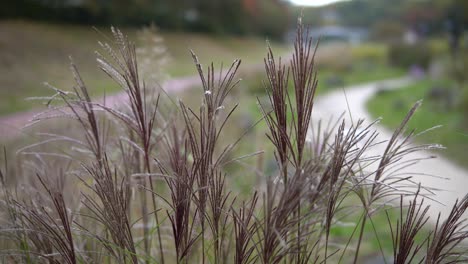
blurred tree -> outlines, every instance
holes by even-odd
[[[463,9],[461,9],[461,5],[459,3],[455,3],[449,10],[447,18],[447,29],[449,37],[449,46],[454,60],[458,54],[460,46],[460,41],[464,30],[463,27]]]
[[[401,41],[403,36],[405,32],[405,28],[404,24],[397,20],[382,20],[377,22],[371,26],[371,32],[370,34],[372,39],[389,43],[395,43]]]
[[[252,20],[252,26],[259,32],[263,35],[271,37],[271,38],[280,39],[282,38],[284,33],[289,29],[289,19],[287,5],[278,0],[257,0],[258,8],[256,14],[251,14]]]
[[[451,55],[451,76],[455,83],[455,92],[459,95],[458,107],[465,112],[464,119],[464,124],[468,124],[468,87],[466,84],[467,78],[466,73],[466,69],[468,61],[468,56],[466,47],[460,45],[461,43],[465,27],[467,23],[468,2],[464,1],[455,0],[447,11],[447,25],[448,39]]]
[[[403,11],[402,17],[406,24],[410,28],[421,35],[421,36],[429,34],[433,32],[439,32],[443,29],[442,27],[444,19],[444,11],[428,1],[429,2],[411,2],[407,3]]]
[[[145,25],[155,22],[161,29],[199,31],[226,34],[258,34],[267,35],[272,38],[281,38],[289,26],[288,21],[288,8],[286,3],[280,0],[156,0],[20,0],[3,2],[0,11],[0,18],[25,18],[43,20],[53,20],[63,22],[93,24],[136,25]]]
[[[353,27],[364,27],[366,28],[373,27],[377,29],[381,28],[385,31],[395,26],[395,23],[400,23],[405,28],[411,28],[421,33],[436,34],[442,33],[444,29],[446,10],[456,2],[464,14],[468,14],[468,0],[394,0],[390,1],[386,0],[353,0],[340,2],[317,8],[295,8],[293,13],[297,15],[302,11],[305,15],[305,22],[314,26],[318,26],[324,24],[320,15],[328,10],[332,10],[338,14],[340,24]],[[383,24],[389,22],[394,23],[386,29]],[[466,25],[467,21],[464,17],[464,24]]]

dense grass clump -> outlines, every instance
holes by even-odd
[[[193,108],[181,101],[165,100],[165,96],[154,95],[140,75],[134,44],[119,30],[113,29],[115,45],[101,44],[105,54],[98,54],[98,61],[102,70],[120,86],[125,94],[124,101],[112,105],[92,100],[76,67],[72,64],[76,85],[72,91],[55,90],[54,100],[59,99],[60,104],[37,118],[64,117],[75,123],[74,129],[64,134],[43,133],[44,140],[18,150],[18,165],[13,171],[6,161],[0,173],[2,187],[1,220],[1,259],[7,263],[331,263],[360,263],[368,253],[362,246],[372,224],[371,235],[379,236],[373,221],[379,213],[386,213],[389,225],[386,229],[392,242],[391,252],[379,244],[380,252],[386,260],[396,263],[453,263],[466,261],[462,244],[467,236],[462,216],[468,206],[468,197],[456,203],[447,219],[436,219],[437,225],[431,232],[424,200],[432,191],[413,182],[410,175],[395,173],[405,155],[432,147],[408,145],[414,133],[405,133],[405,127],[419,104],[413,107],[398,127],[380,155],[368,155],[368,151],[377,144],[374,123],[365,126],[363,120],[349,123],[342,119],[324,128],[321,123],[312,125],[313,108],[318,79],[315,64],[315,50],[303,27],[299,22],[293,54],[289,60],[277,58],[270,47],[265,60],[266,80],[264,84],[269,100],[257,100],[268,132],[262,139],[272,142],[269,148],[249,154],[239,154],[237,149],[248,131],[232,141],[225,135],[238,106],[229,96],[239,81],[235,78],[241,62],[236,60],[225,70],[215,71],[213,63],[205,70],[196,55],[191,53],[202,83],[200,107]],[[234,171],[260,178],[249,194],[239,194],[230,186]],[[250,159],[272,159],[275,164],[275,170],[264,170],[258,163],[253,170],[245,160]],[[336,231],[345,221],[352,222],[351,232],[344,237]],[[398,217],[393,214],[393,200],[400,200]],[[286,89],[291,79],[295,89]]]

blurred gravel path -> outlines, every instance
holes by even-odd
[[[5,116],[0,116],[0,139],[5,140],[19,136],[22,132],[22,128],[28,124],[33,120],[36,115],[40,114],[42,110],[32,110],[30,111],[17,113]],[[198,75],[195,76],[182,77],[169,80],[163,84],[163,89],[170,93],[182,91],[197,85],[201,82]],[[122,102],[126,101],[127,94],[123,92],[114,95],[106,96],[105,101],[105,105],[111,107],[115,107],[122,103]],[[100,103],[104,103],[104,99],[100,99]]]
[[[436,155],[435,159],[424,160],[409,168],[404,169],[402,172],[409,173],[421,173],[439,176],[437,177],[411,174],[416,182],[420,182],[424,186],[440,189],[434,198],[439,202],[449,206],[444,206],[434,201],[425,200],[431,207],[430,211],[431,219],[435,220],[439,211],[444,215],[449,213],[453,204],[457,198],[461,198],[468,193],[468,172],[464,169],[456,165],[441,156],[436,152],[419,152],[405,157],[411,159],[415,158],[428,157]],[[373,120],[366,108],[366,102],[374,96],[377,91],[382,88],[389,89],[396,89],[401,88],[410,83],[412,79],[406,78],[382,81],[353,86],[338,90],[317,98],[313,111],[314,123],[319,119],[326,120],[332,116],[336,119],[341,114],[345,112],[346,123],[350,123],[351,116],[354,122],[361,118],[365,119],[367,124]],[[374,128],[380,133],[376,141],[389,140],[393,132],[377,124]],[[381,154],[384,152],[385,144],[381,144],[373,148],[371,155]],[[437,130],[430,132],[437,133]],[[351,113],[347,110],[350,109]]]

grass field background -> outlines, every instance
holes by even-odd
[[[374,118],[382,117],[382,123],[389,128],[393,128],[397,127],[406,114],[408,110],[415,102],[422,99],[423,101],[422,105],[413,117],[409,124],[409,129],[415,129],[417,133],[435,126],[442,126],[435,130],[418,136],[419,141],[423,143],[432,143],[441,144],[447,148],[444,150],[438,151],[461,165],[467,167],[465,152],[468,147],[468,138],[467,129],[464,125],[464,113],[459,109],[454,107],[446,110],[444,106],[440,101],[431,99],[428,93],[435,84],[432,80],[426,79],[399,90],[381,92],[375,97],[368,101],[367,106]],[[443,86],[451,85],[448,80],[438,82]]]
[[[105,91],[111,93],[119,88],[103,73],[98,69],[94,51],[99,50],[98,41],[109,42],[108,38],[111,34],[109,28],[100,28],[96,31],[92,27],[48,24],[22,21],[2,21],[0,27],[0,115],[26,110],[38,106],[37,102],[25,101],[26,97],[42,96],[49,93],[43,83],[48,82],[59,89],[70,89],[73,84],[73,77],[68,67],[70,55],[79,68],[82,75],[93,94],[101,94]],[[179,76],[192,75],[196,73],[189,50],[194,50],[203,62],[207,63],[215,58],[215,63],[223,62],[227,65],[237,58],[242,58],[243,64],[262,63],[262,59],[266,51],[266,40],[259,38],[243,38],[227,36],[213,36],[191,33],[170,33],[160,32],[167,48],[168,62],[162,70],[172,76]],[[140,47],[139,29],[131,28],[125,28],[121,30]],[[287,45],[272,43],[271,45],[280,53],[286,50]],[[162,71],[155,67],[154,71]]]
[[[0,29],[0,115],[14,113],[39,107],[41,102],[24,100],[25,98],[50,95],[51,91],[42,83],[47,82],[60,89],[69,90],[74,83],[69,67],[69,56],[76,63],[93,96],[118,91],[117,85],[98,69],[95,51],[101,51],[98,41],[110,42],[111,33],[109,28],[94,29],[90,26],[79,26],[36,23],[25,21],[1,21]],[[166,48],[164,64],[147,65],[149,71],[165,73],[169,78],[194,75],[196,72],[190,52],[191,48],[205,65],[213,61],[218,67],[221,63],[227,68],[236,57],[242,59],[241,71],[248,65],[260,65],[259,69],[263,69],[262,64],[267,51],[267,39],[258,37],[241,37],[178,32],[157,32],[157,36],[163,40],[162,45],[156,46],[151,42],[142,39],[142,29],[130,28],[122,28],[123,32],[128,35],[131,40],[135,41],[138,48],[143,46],[147,50]],[[386,62],[387,48],[381,44],[367,43],[358,46],[322,43],[318,49],[317,62],[319,73],[319,92],[324,92],[330,88],[400,76],[404,74],[404,70],[389,67]],[[287,56],[292,50],[292,46],[287,43],[269,42],[276,54]],[[151,62],[152,58],[141,55],[142,60],[147,59]]]

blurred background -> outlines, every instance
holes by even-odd
[[[198,110],[203,94],[189,49],[197,54],[205,69],[213,61],[217,71],[222,65],[224,70],[237,58],[243,59],[238,77],[243,79],[227,100],[225,115],[235,103],[240,103],[223,133],[221,141],[231,143],[244,136],[229,158],[248,157],[239,165],[225,165],[229,176],[229,190],[248,197],[264,178],[251,176],[273,175],[277,168],[272,145],[265,137],[267,126],[261,122],[246,134],[243,133],[262,118],[257,99],[261,102],[268,101],[262,81],[266,80],[263,62],[270,44],[276,56],[290,59],[298,17],[302,16],[302,21],[309,29],[310,36],[319,43],[315,60],[318,73],[318,95],[313,114],[317,113],[320,100],[331,94],[356,89],[369,82],[407,78],[411,80],[395,90],[375,85],[378,89],[371,99],[362,103],[373,118],[383,117],[381,124],[391,130],[396,128],[416,101],[423,99],[423,104],[409,124],[409,129],[418,132],[440,125],[438,129],[417,137],[418,143],[438,143],[447,147],[439,153],[449,160],[448,164],[456,163],[462,168],[457,175],[461,177],[444,187],[456,189],[464,195],[466,187],[468,166],[466,151],[468,147],[468,0],[165,0],[2,0],[0,4],[0,148],[5,147],[6,158],[0,153],[0,169],[8,162],[21,178],[21,166],[28,166],[28,144],[42,153],[80,153],[79,149],[64,149],[69,145],[61,141],[52,142],[50,135],[56,134],[79,138],[83,136],[77,125],[63,119],[51,120],[23,128],[38,113],[45,109],[54,90],[43,83],[71,92],[75,82],[69,66],[71,56],[94,99],[122,94],[120,87],[97,67],[95,51],[103,51],[98,42],[113,44],[111,26],[119,27],[136,45],[140,71],[150,89],[162,87],[172,96],[182,99],[186,105]],[[384,213],[373,219],[378,236],[365,237],[362,256],[371,256],[380,250],[376,237],[380,237],[385,251],[392,252],[392,240],[386,228],[388,221]],[[338,241],[346,241],[355,231],[353,225],[338,225],[331,231]],[[174,100],[160,106],[171,114],[175,107]],[[432,174],[438,163],[431,160],[426,170]],[[344,104],[333,101],[330,108],[342,109]],[[450,177],[453,171],[445,170],[437,176]],[[245,155],[265,149],[265,155]],[[437,201],[444,202],[439,195]]]
[[[468,87],[465,67],[468,63],[468,0],[351,0],[345,1],[293,0],[44,0],[11,0],[0,3],[0,120],[40,108],[40,102],[24,98],[45,96],[49,91],[41,84],[46,81],[62,89],[72,89],[73,79],[68,67],[69,56],[73,57],[94,96],[113,93],[119,88],[97,68],[94,51],[99,49],[98,41],[109,41],[110,25],[117,26],[137,44],[143,73],[161,83],[168,80],[192,76],[196,73],[188,50],[192,48],[206,65],[210,62],[230,64],[234,58],[242,58],[244,71],[240,74],[245,79],[237,96],[248,105],[241,115],[247,116],[250,111],[256,111],[255,96],[261,97],[264,92],[261,82],[263,78],[262,65],[267,39],[277,55],[288,56],[293,39],[298,16],[303,13],[303,23],[310,27],[310,34],[315,39],[321,39],[317,57],[319,76],[319,93],[324,94],[333,89],[366,82],[401,77],[409,74],[418,80],[412,84],[397,91],[382,90],[366,106],[374,117],[383,116],[383,124],[395,128],[414,101],[425,98],[425,103],[410,125],[420,131],[439,124],[444,126],[435,133],[422,137],[420,140],[440,143],[449,147],[443,154],[464,166],[468,166],[464,153],[468,145]],[[188,90],[181,96],[192,98]],[[244,124],[253,122],[246,116]],[[5,135],[0,141],[6,141]]]

